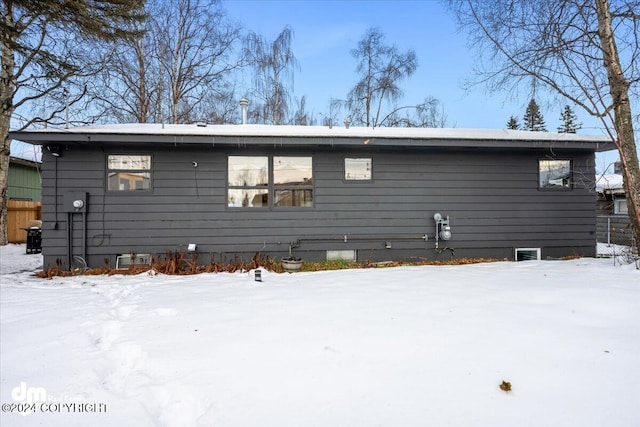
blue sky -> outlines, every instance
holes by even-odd
[[[473,77],[474,51],[468,48],[465,35],[457,32],[454,19],[438,0],[408,1],[324,1],[300,0],[281,1],[231,0],[224,4],[230,16],[241,23],[244,27],[273,40],[287,24],[294,29],[293,49],[301,67],[295,73],[295,97],[306,95],[309,107],[317,113],[327,112],[330,97],[344,98],[357,80],[356,61],[350,53],[369,27],[378,26],[385,33],[387,44],[395,44],[401,51],[416,50],[419,65],[416,73],[402,84],[405,94],[403,105],[419,104],[426,96],[434,96],[443,103],[450,126],[465,128],[504,128],[511,114],[521,119],[531,94],[527,88],[523,88],[519,97],[513,99],[506,93],[488,94],[483,86],[478,86],[466,91],[462,88],[464,81]],[[545,106],[546,100],[539,100],[549,130],[553,131],[557,127],[562,105]]]
[[[369,27],[379,26],[385,35],[387,43],[396,45],[402,51],[414,49],[418,59],[418,68],[414,75],[402,83],[405,96],[402,105],[416,105],[429,95],[438,98],[443,105],[448,127],[467,128],[504,128],[510,116],[515,114],[522,123],[522,117],[531,96],[529,88],[523,87],[517,95],[504,92],[489,93],[480,85],[464,91],[462,83],[473,77],[475,51],[467,46],[466,35],[458,32],[453,16],[446,11],[443,3],[438,0],[399,0],[395,1],[375,0],[290,0],[286,1],[228,0],[223,3],[229,17],[238,22],[247,30],[251,30],[273,41],[287,24],[294,29],[293,49],[300,66],[294,76],[294,97],[306,96],[308,110],[312,111],[319,122],[329,110],[329,99],[334,98],[344,99],[357,80],[356,61],[350,53]],[[550,99],[537,98],[549,131],[554,131],[558,125],[562,105],[552,103]],[[585,124],[580,133],[601,135],[597,122],[576,109],[579,120]],[[612,161],[617,155],[606,155],[606,162]],[[597,163],[600,168],[604,158],[601,154]],[[244,81],[243,86],[249,86],[251,81]]]
[[[251,30],[273,41],[287,24],[294,29],[293,49],[300,66],[294,76],[294,93],[296,97],[306,96],[308,109],[314,112],[319,122],[323,113],[327,114],[330,97],[344,99],[357,80],[356,61],[350,53],[369,27],[379,26],[385,35],[387,43],[396,45],[402,51],[414,49],[418,59],[418,70],[402,84],[405,95],[403,105],[415,105],[429,95],[441,100],[448,119],[447,126],[461,128],[505,128],[510,115],[515,115],[520,122],[531,96],[530,88],[522,87],[517,94],[504,92],[490,93],[481,84],[465,90],[463,82],[473,79],[475,51],[468,47],[466,35],[458,31],[454,18],[439,0],[399,0],[395,1],[373,0],[334,1],[330,0],[291,0],[285,1],[229,0],[223,4],[230,17],[242,24],[246,30]],[[562,106],[551,99],[537,99],[549,131],[556,131]],[[601,135],[599,123],[580,111],[575,111],[584,128],[579,133]],[[615,152],[598,155],[598,169],[618,158]]]

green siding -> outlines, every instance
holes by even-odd
[[[12,199],[38,201],[42,201],[41,190],[41,181],[40,172],[35,168],[13,163],[10,163],[8,182],[8,198]]]

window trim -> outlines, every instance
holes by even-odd
[[[138,195],[142,193],[152,193],[154,188],[153,181],[154,160],[152,154],[148,152],[137,152],[131,153],[115,152],[105,153],[105,192],[109,194],[128,195]],[[149,188],[145,189],[122,190],[118,189],[110,189],[109,184],[110,174],[114,173],[118,174],[123,172],[128,173],[149,173]],[[109,158],[112,156],[145,156],[149,157],[149,169],[109,169]]]
[[[246,210],[250,211],[257,210],[283,211],[290,210],[308,210],[315,209],[315,195],[316,191],[315,186],[315,165],[314,156],[310,154],[281,154],[277,153],[269,154],[237,154],[227,154],[227,165],[225,183],[226,184],[225,195],[226,199],[225,203],[226,209],[235,210]],[[229,157],[267,157],[268,181],[267,186],[248,187],[234,186],[229,186]],[[285,157],[311,158],[311,183],[307,185],[283,184],[275,184],[274,169],[274,157]],[[256,207],[229,206],[229,190],[233,189],[246,189],[267,190],[267,205]],[[286,191],[288,190],[306,190],[311,191],[312,197],[311,206],[275,206],[275,195],[276,191]]]
[[[537,180],[537,187],[539,191],[571,191],[574,189],[573,168],[573,162],[571,159],[563,158],[539,158],[537,162],[538,169],[537,172],[538,177]],[[545,161],[564,161],[569,162],[569,186],[561,186],[545,187],[541,186],[541,162]]]

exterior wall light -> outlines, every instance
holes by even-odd
[[[73,201],[73,207],[77,210],[79,210],[83,208],[84,206],[84,201],[79,199]]]

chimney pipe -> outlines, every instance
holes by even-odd
[[[240,107],[241,105],[242,123],[243,125],[247,123],[247,106],[249,105],[249,101],[245,98],[243,98],[239,100]]]

